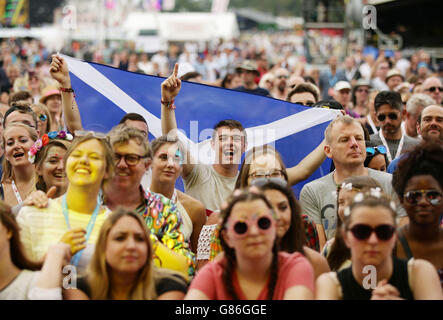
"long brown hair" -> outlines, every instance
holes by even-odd
[[[282,169],[281,169],[285,180],[288,181],[288,177],[285,164],[284,163],[279,152],[275,150],[276,149],[269,145],[264,145],[259,147],[254,147],[249,151],[247,152],[241,165],[240,171],[236,182],[235,189],[244,188],[248,187],[248,180],[250,172],[251,163],[256,159],[262,156],[270,154],[270,155],[275,156],[275,158],[279,163]]]
[[[158,280],[165,277],[171,277],[177,274],[172,271],[155,267],[153,261],[153,249],[149,235],[149,231],[143,219],[135,212],[121,208],[118,208],[115,212],[111,214],[103,224],[101,228],[92,258],[89,266],[88,283],[91,290],[91,299],[100,300],[111,299],[112,288],[111,287],[110,274],[112,271],[106,260],[106,244],[110,231],[121,218],[126,216],[134,218],[143,230],[147,247],[147,259],[145,264],[140,270],[131,290],[127,298],[133,300],[150,300],[158,298],[155,285]],[[176,276],[174,279],[178,279]]]
[[[50,140],[47,145],[43,146],[42,149],[37,152],[35,160],[36,165],[36,169],[39,168],[44,164],[42,163],[46,160],[49,150],[53,147],[59,147],[65,150],[67,150],[70,144],[70,142],[66,140],[56,139],[52,140]],[[42,191],[47,192],[47,187],[46,183],[43,178],[43,176],[39,175],[36,170],[36,189]]]
[[[232,195],[228,201],[228,206],[221,211],[222,219],[220,234],[226,229],[226,225],[234,205],[240,202],[250,202],[256,200],[263,200],[271,212],[273,210],[272,206],[263,194],[244,190],[238,195]],[[221,235],[220,240],[221,244],[225,253],[226,261],[225,267],[223,273],[223,282],[228,293],[234,300],[238,300],[239,298],[233,287],[233,273],[235,272],[236,260],[235,250],[228,246],[223,237]],[[273,256],[271,267],[270,281],[268,283],[268,300],[272,300],[277,282],[278,268],[278,241],[276,236],[272,250]]]
[[[38,263],[30,260],[26,255],[23,245],[20,239],[19,225],[17,223],[9,205],[4,202],[0,200],[0,223],[11,233],[11,237],[9,241],[10,245],[10,257],[13,264],[18,268],[22,270],[24,269],[31,270],[37,270],[41,269],[42,263]]]

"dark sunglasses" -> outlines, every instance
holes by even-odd
[[[309,102],[309,101],[305,103],[301,102],[293,102],[296,104],[302,105],[306,106],[311,107],[316,103],[312,102]]]
[[[253,222],[249,219],[245,221],[238,221],[233,224],[232,228],[235,233],[240,236],[242,236],[246,235]],[[269,229],[272,225],[272,221],[270,217],[268,216],[263,216],[257,219],[254,219],[256,224],[260,230],[265,231]]]
[[[118,164],[122,158],[123,158],[127,165],[132,166],[133,166],[137,165],[142,158],[146,158],[148,156],[142,156],[134,154],[124,154],[114,153],[115,159],[115,163]]]
[[[394,112],[391,113],[387,113],[389,114],[387,115],[389,118],[389,119],[393,120],[397,120],[398,118],[398,114]],[[377,114],[377,119],[381,122],[385,121],[386,117],[387,116],[384,114],[379,114],[378,116]]]
[[[38,116],[39,120],[41,120],[43,122],[47,120],[47,116],[44,114],[39,114]]]
[[[443,87],[438,87],[434,86],[432,87],[431,87],[427,89],[426,90],[426,91],[433,92],[435,92],[438,88],[439,92],[443,92]]]
[[[288,79],[289,77],[285,75],[280,75],[276,77],[279,79]]]
[[[383,155],[387,153],[387,150],[385,146],[384,145],[380,145],[376,147],[367,147],[366,150],[367,154],[371,156],[372,156],[378,153],[383,154]]]
[[[382,241],[386,241],[392,238],[392,237],[395,232],[395,227],[391,225],[387,224],[378,225],[378,226],[374,228],[368,225],[362,224],[355,224],[350,230],[356,239],[361,240],[368,240],[371,235],[374,231],[378,239]]]
[[[421,200],[424,195],[430,204],[435,206],[439,204],[441,201],[442,197],[442,193],[436,190],[413,190],[404,194],[404,198],[409,204],[414,205],[415,205]]]

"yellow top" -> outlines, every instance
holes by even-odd
[[[17,221],[21,229],[21,239],[28,257],[36,261],[40,261],[46,253],[50,245],[59,242],[62,237],[68,230],[63,213],[61,203],[61,197],[55,200],[49,199],[48,207],[41,209],[34,207],[26,206],[21,209],[17,217]],[[102,207],[100,212],[97,217],[92,231],[87,243],[92,245],[96,243],[101,227],[103,223],[111,212],[108,208]],[[69,221],[71,228],[86,228],[90,220],[91,215],[69,210]]]

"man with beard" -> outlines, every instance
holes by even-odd
[[[422,111],[418,117],[417,125],[417,131],[421,136],[424,141],[433,141],[438,143],[443,144],[443,108],[441,105],[437,105],[433,104],[426,107]],[[392,161],[387,168],[387,172],[392,173],[396,170],[398,162],[401,158],[401,157]]]
[[[403,104],[399,93],[390,91],[381,91],[375,98],[374,106],[375,108],[376,116],[381,126],[381,130],[377,133],[371,135],[370,140],[376,145],[384,145],[387,151],[388,162],[390,162],[401,155],[402,151],[406,150],[418,143],[418,142],[408,136],[401,130],[401,124],[406,110],[403,109]]]
[[[275,78],[274,79],[274,83],[273,88],[271,92],[271,96],[274,98],[281,100],[286,100],[288,92],[287,90],[288,86],[287,85],[287,81],[289,77],[289,72],[284,68],[278,68],[274,73]]]

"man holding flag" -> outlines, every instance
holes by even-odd
[[[210,147],[215,151],[215,162],[209,165],[199,163],[194,154],[187,150],[182,174],[186,193],[199,200],[211,211],[219,210],[222,203],[233,191],[238,175],[238,167],[242,155],[247,149],[247,139],[245,131],[241,123],[236,120],[222,120],[215,125]],[[161,117],[163,134],[176,134],[177,126],[174,101],[181,89],[181,81],[178,77],[178,65],[176,63],[172,75],[161,84]],[[289,181],[292,185],[308,178],[321,164],[325,159],[322,143],[296,166],[287,169]]]

